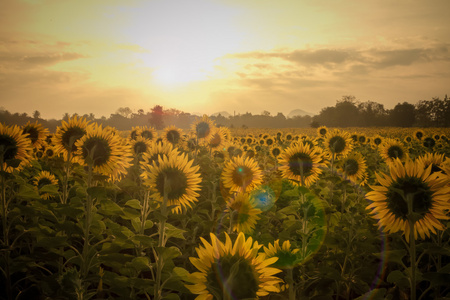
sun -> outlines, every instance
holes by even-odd
[[[201,81],[207,79],[208,75],[208,71],[214,68],[213,64],[203,61],[201,65],[187,62],[183,63],[165,64],[160,65],[156,67],[152,73],[152,78],[155,83],[162,86],[180,86],[196,81]]]

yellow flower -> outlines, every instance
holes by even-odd
[[[224,187],[230,190],[230,192],[249,192],[255,188],[262,183],[262,172],[258,165],[257,161],[252,158],[240,156],[232,157],[228,162],[226,162],[221,175],[222,180]]]
[[[193,166],[193,160],[188,160],[188,156],[185,154],[178,155],[175,151],[168,155],[158,156],[158,163],[154,163],[141,175],[145,184],[153,191],[152,197],[157,201],[162,202],[166,193],[167,197],[167,206],[172,208],[172,212],[179,213],[184,209],[191,207],[193,203],[197,201],[199,194],[201,179],[199,170],[199,166]]]
[[[257,209],[251,201],[248,193],[236,193],[232,198],[228,200],[226,204],[227,206],[226,213],[227,211],[230,215],[232,226],[232,231],[238,232],[251,233],[253,230],[257,221],[257,220],[261,219],[257,216],[261,213],[261,210]]]
[[[190,281],[195,284],[185,286],[194,294],[198,294],[196,300],[207,299],[223,299],[224,296],[229,299],[254,299],[267,295],[271,292],[279,292],[279,286],[282,281],[274,275],[281,272],[281,270],[269,266],[276,262],[276,257],[266,259],[265,254],[258,252],[262,245],[259,245],[257,241],[254,242],[250,236],[247,240],[242,232],[240,232],[233,246],[233,244],[229,236],[225,233],[225,243],[222,243],[214,234],[210,234],[211,240],[211,244],[201,237],[202,245],[195,249],[199,258],[193,257],[189,258],[191,262],[200,272],[195,272],[190,275]]]
[[[273,244],[269,243],[268,247],[264,247],[264,251],[267,257],[269,258],[273,257],[277,257],[278,259],[274,266],[280,268],[290,268],[294,267],[297,262],[297,257],[296,253],[300,250],[298,249],[291,249],[291,245],[289,239],[283,242],[282,246],[279,245],[279,238]]]
[[[170,143],[175,146],[176,145],[182,141],[182,139],[183,131],[175,126],[171,125],[173,126],[169,126],[164,129],[163,137],[162,138],[164,143]]]
[[[339,158],[344,157],[352,150],[353,146],[351,137],[348,132],[342,131],[337,129],[328,132],[325,137],[325,150],[331,155],[335,158]]]
[[[21,128],[17,126],[7,126],[0,123],[0,159],[1,169],[6,172],[11,173],[16,169],[19,170],[29,163],[31,158],[30,154],[32,149],[30,139],[28,139],[26,134],[23,134]]]
[[[58,185],[58,181],[54,175],[47,171],[40,171],[38,175],[33,178],[34,184],[39,193],[39,194],[42,199],[48,200],[51,196],[49,193],[41,192],[39,192],[39,189],[46,185],[52,185],[56,186]]]
[[[203,115],[202,118],[197,119],[196,121],[192,123],[191,128],[192,130],[196,135],[199,140],[199,143],[204,143],[208,144],[212,136],[212,134],[215,128],[214,122],[212,120],[211,121],[207,115]]]
[[[89,165],[93,166],[93,171],[108,176],[113,180],[118,179],[123,175],[126,174],[132,160],[130,147],[123,142],[122,138],[117,135],[113,135],[110,130],[104,129],[100,126],[94,126],[82,137],[76,142],[77,154],[80,160],[81,164],[88,166]]]
[[[36,121],[35,123],[30,123],[32,122],[28,121],[27,124],[22,127],[23,134],[28,134],[28,138],[30,139],[32,145],[35,149],[39,149],[41,147],[45,145],[45,141],[49,132],[48,128],[44,128],[42,124],[40,124]]]
[[[56,154],[62,153],[65,160],[69,160],[69,155],[72,162],[79,162],[79,158],[73,155],[77,150],[76,141],[85,135],[89,129],[91,127],[86,119],[83,118],[79,119],[76,115],[71,118],[69,118],[67,122],[63,120],[61,126],[57,127],[56,133],[52,140],[54,144]]]
[[[403,161],[408,157],[407,151],[405,147],[402,142],[390,138],[386,138],[383,142],[379,150],[381,157],[385,159],[388,164],[397,158]]]
[[[366,183],[368,175],[366,171],[367,167],[365,160],[362,155],[358,152],[354,152],[350,154],[339,163],[339,167],[342,171],[345,177],[355,184],[359,184],[363,185]]]
[[[299,185],[309,186],[317,180],[322,172],[323,171],[319,168],[325,165],[322,161],[323,157],[322,151],[319,147],[312,148],[307,144],[300,143],[296,145],[289,147],[282,152],[279,157],[279,161],[280,165],[279,169],[282,173],[282,177],[294,182]]]
[[[445,226],[437,219],[448,220],[449,218],[446,214],[450,207],[449,197],[450,193],[450,189],[445,178],[438,178],[438,173],[431,174],[431,166],[425,169],[423,164],[420,160],[412,161],[408,160],[404,165],[400,159],[396,159],[389,165],[391,174],[376,175],[379,185],[370,187],[374,190],[366,194],[366,198],[372,203],[366,208],[370,210],[373,217],[378,220],[378,226],[386,232],[391,233],[402,231],[405,235],[406,240],[409,241],[410,230],[408,201],[412,200],[411,209],[415,215],[414,220],[414,234],[416,239],[418,235],[423,239],[430,236],[430,232],[436,234],[436,229],[440,230],[444,230]]]
[[[328,132],[328,130],[326,126],[320,126],[319,128],[318,126],[317,132],[319,136],[325,137]]]

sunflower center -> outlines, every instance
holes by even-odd
[[[23,134],[28,134],[28,138],[30,139],[32,144],[35,144],[38,139],[39,135],[37,128],[33,127],[27,127],[23,129]]]
[[[145,142],[140,141],[135,143],[133,148],[135,153],[138,154],[140,154],[146,151],[147,149],[147,144],[146,146]]]
[[[8,135],[0,135],[0,155],[3,155],[3,161],[6,161],[15,158],[18,152],[18,149],[16,140],[12,137]]]
[[[380,138],[376,138],[375,137],[374,142],[376,145],[380,145],[382,141]]]
[[[344,138],[340,136],[334,136],[329,140],[330,150],[334,153],[340,153],[345,150],[346,146],[346,142]]]
[[[420,178],[414,177],[406,177],[404,178],[398,178],[397,181],[393,182],[386,194],[388,208],[398,217],[405,219],[407,219],[408,213],[408,206],[406,201],[398,190],[403,191],[405,196],[411,193],[413,198],[412,208],[413,212],[425,216],[429,211],[432,206],[432,192],[427,184],[423,182]]]
[[[177,168],[169,167],[170,168],[163,169],[158,175],[156,179],[156,188],[160,194],[160,195],[164,196],[164,191],[166,187],[168,200],[176,200],[185,194],[188,186],[187,178],[183,171]]]
[[[245,166],[237,166],[233,171],[232,176],[234,184],[245,187],[249,185],[251,182],[253,177],[253,173],[251,169],[249,167]]]
[[[153,133],[151,132],[152,131],[146,130],[142,132],[141,135],[144,138],[152,140],[153,138]]]
[[[52,184],[52,181],[48,178],[42,178],[40,179],[39,180],[37,185],[39,189],[40,188],[46,185]]]
[[[206,281],[207,279],[207,288],[213,296],[219,299],[253,299],[257,298],[257,292],[259,288],[259,284],[256,273],[250,263],[246,259],[236,255],[235,256],[227,255],[218,260],[217,259],[207,274]]]
[[[281,154],[281,150],[279,148],[275,148],[273,149],[272,150],[272,155],[276,157]]]
[[[351,176],[351,175],[355,175],[358,171],[359,170],[359,166],[358,162],[354,159],[350,158],[349,160],[348,158],[344,164],[344,169],[347,174]]]
[[[434,147],[436,143],[434,139],[430,137],[428,137],[424,139],[423,144],[424,146],[428,148],[432,148]]]
[[[175,130],[171,130],[167,132],[166,137],[169,142],[173,144],[177,144],[179,141],[180,137],[180,133],[177,131]]]
[[[200,122],[200,123],[196,125],[196,130],[198,138],[204,138],[208,136],[210,132],[210,127],[208,123],[204,122]]]
[[[394,145],[390,147],[389,148],[387,152],[388,156],[393,159],[398,158],[403,158],[404,154],[404,153],[401,147],[397,146],[398,145]]]
[[[327,132],[327,130],[323,128],[319,130],[320,135],[325,135]]]
[[[290,157],[288,162],[290,171],[295,175],[300,176],[309,176],[313,168],[313,163],[311,158],[308,154],[304,153],[296,153]]]
[[[77,127],[69,127],[62,135],[62,140],[64,148],[68,151],[75,152],[77,149],[75,145],[75,142],[85,134],[86,134],[86,132],[83,128]]]
[[[90,155],[93,161],[93,166],[96,167],[101,166],[108,162],[111,155],[111,150],[110,146],[106,140],[96,137],[94,137],[86,140],[83,146],[83,150],[82,155],[85,160]]]
[[[214,134],[212,140],[210,141],[210,145],[213,149],[214,148],[218,147],[221,143],[221,136],[220,138],[219,134]]]

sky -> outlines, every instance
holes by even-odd
[[[166,109],[174,108],[193,114],[212,114],[218,112],[260,114],[267,110],[273,115],[299,109],[315,114],[325,107],[333,106],[344,96],[351,95],[361,102],[372,101],[383,104],[387,110],[404,101],[412,104],[435,97],[442,99],[450,90],[450,29],[449,22],[450,0],[276,0],[34,0],[0,0],[0,108],[13,112],[32,114],[37,109],[45,119],[60,119],[66,113],[80,115],[94,113],[96,117],[109,116],[121,107],[148,111],[157,104]]]

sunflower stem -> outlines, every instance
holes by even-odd
[[[287,269],[287,282],[289,285],[288,290],[289,296],[289,300],[294,300],[296,299],[294,283],[293,274],[293,267],[291,267]]]
[[[4,174],[4,169],[3,154],[1,154],[1,159],[0,163],[1,167],[1,183],[2,209],[2,213],[1,218],[2,216],[3,238],[3,248],[7,250],[1,252],[4,252],[5,265],[4,270],[4,274],[6,278],[5,283],[6,291],[6,295],[8,300],[13,300],[12,293],[11,275],[10,266],[10,249],[8,228],[7,224],[8,204],[6,198],[6,186]]]
[[[406,200],[408,207],[408,219],[410,231],[409,232],[409,243],[410,265],[411,265],[410,272],[410,289],[411,287],[410,296],[411,300],[416,300],[416,270],[417,264],[416,259],[415,236],[415,221],[413,215],[414,211],[413,210],[414,193],[408,193],[406,196]]]

